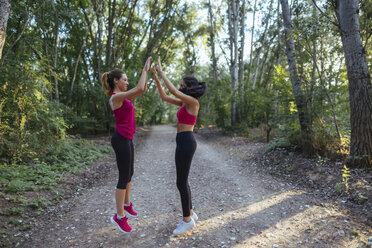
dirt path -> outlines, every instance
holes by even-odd
[[[117,173],[115,168],[104,182],[94,188],[81,192],[73,198],[63,202],[58,206],[59,212],[50,214],[48,219],[42,218],[20,247],[171,247],[342,247],[358,247],[362,238],[349,234],[354,230],[364,230],[367,228],[340,213],[336,207],[313,198],[312,193],[299,190],[287,183],[278,181],[267,175],[258,174],[253,168],[254,164],[246,165],[236,156],[229,156],[230,152],[214,148],[219,145],[197,136],[198,147],[194,157],[190,175],[190,183],[195,211],[199,216],[198,226],[182,237],[170,236],[181,217],[181,204],[175,182],[174,152],[175,148],[175,128],[168,125],[154,126],[150,135],[135,155],[135,172],[132,184],[132,200],[140,217],[128,220],[134,231],[129,234],[122,234],[108,220],[115,212],[114,191],[117,180]],[[252,156],[261,151],[263,144],[250,147]]]

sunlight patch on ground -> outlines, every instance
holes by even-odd
[[[153,135],[170,134],[175,136],[176,134],[177,133],[173,130],[167,131],[163,131],[157,130],[157,131],[153,133]]]
[[[301,212],[289,217],[284,220],[277,223],[264,230],[258,234],[247,234],[252,236],[233,246],[234,248],[257,247],[263,245],[266,247],[322,247],[329,245],[329,247],[357,247],[360,240],[359,238],[349,240],[349,234],[347,230],[342,230],[347,228],[347,222],[343,221],[344,217],[343,215],[334,211],[330,211],[324,208],[317,206],[306,206],[304,208],[300,205]]]
[[[135,127],[138,129],[142,131],[149,132],[153,130],[151,128],[141,127]]]
[[[287,191],[280,194],[271,197],[266,199],[259,202],[254,203],[242,208],[227,212],[221,215],[213,217],[201,222],[197,226],[197,230],[202,233],[203,232],[210,232],[215,229],[217,229],[226,224],[223,220],[238,219],[243,219],[248,217],[265,209],[280,203],[286,200],[291,197],[300,195],[304,192],[296,191]]]

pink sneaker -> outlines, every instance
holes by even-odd
[[[126,233],[128,233],[132,231],[132,228],[128,225],[127,221],[129,219],[125,216],[121,219],[120,220],[117,218],[117,214],[116,214],[112,217],[111,218],[111,222],[117,226],[121,232]]]
[[[131,202],[130,206],[124,206],[124,210],[126,213],[128,215],[132,217],[137,217],[138,215],[133,209],[133,205]]]

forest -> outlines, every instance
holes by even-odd
[[[266,0],[0,0],[0,223],[0,247],[27,246],[29,241],[35,242],[34,247],[45,245],[43,238],[48,238],[60,245],[60,238],[65,236],[66,246],[92,247],[93,243],[102,248],[104,234],[110,233],[110,227],[105,227],[109,206],[106,185],[93,193],[86,189],[108,179],[115,160],[108,140],[115,130],[115,120],[101,83],[101,76],[115,68],[123,69],[129,80],[129,89],[136,86],[147,58],[151,55],[154,66],[161,57],[164,72],[177,88],[183,77],[192,75],[207,85],[207,92],[200,100],[200,108],[194,132],[219,134],[210,139],[200,139],[200,152],[196,159],[198,178],[191,176],[197,188],[195,198],[204,219],[195,237],[180,241],[188,247],[220,247],[224,244],[267,242],[282,235],[284,239],[281,244],[316,247],[366,247],[371,230],[372,132],[372,86],[371,82],[372,58],[372,0]],[[171,148],[169,129],[175,128],[177,107],[162,102],[150,70],[146,92],[133,100],[138,139],[138,151],[146,150],[136,158],[136,177],[144,176],[135,187],[143,212],[151,205],[145,202],[153,197],[162,202],[173,200],[163,189],[166,175],[173,175],[173,167],[167,166],[168,152]],[[140,219],[143,226],[151,226],[138,239],[122,240],[111,234],[112,248],[119,242],[132,242],[133,247],[154,247],[152,241],[167,247],[178,247],[178,240],[172,243],[167,234],[171,219],[158,220],[165,225],[157,237],[147,238],[153,235],[154,218]],[[88,219],[99,219],[94,225],[101,234],[87,233],[85,226],[69,228],[80,219],[87,219],[86,212],[77,214],[68,207],[82,200],[83,209],[98,214]],[[49,228],[50,217],[62,224],[60,233],[52,229],[36,234],[43,226]],[[152,128],[165,138],[161,142],[156,137],[148,138],[144,132]],[[228,195],[233,208],[222,206]],[[76,230],[81,230],[81,240],[72,238]],[[163,204],[169,213],[175,211],[172,204]],[[60,213],[56,205],[65,199],[64,208]],[[225,186],[221,194],[214,194],[216,187]],[[153,186],[161,188],[152,195],[148,195]],[[94,204],[82,198],[83,190]],[[277,227],[287,222],[285,231]],[[265,243],[266,247],[279,247],[275,244]],[[160,203],[155,212],[164,210]],[[250,230],[242,232],[248,222]],[[308,193],[299,190],[303,185]],[[167,183],[175,187],[169,177]],[[223,224],[220,219],[231,220]]]
[[[118,67],[127,73],[131,87],[135,86],[146,58],[151,55],[154,61],[160,56],[173,83],[177,85],[184,75],[194,75],[209,86],[207,94],[202,98],[197,127],[215,127],[247,136],[254,127],[264,131],[264,139],[272,149],[280,147],[301,152],[309,156],[318,155],[346,161],[350,167],[372,167],[372,90],[370,74],[371,69],[372,1],[355,1],[307,1],[301,0],[235,1],[127,0],[27,0],[17,1],[1,0],[0,39],[0,162],[2,167],[47,160],[74,136],[113,132],[114,119],[102,90],[100,80],[102,73]],[[137,125],[142,126],[174,122],[176,109],[165,105],[159,97],[150,74],[148,89],[144,95],[135,100]]]

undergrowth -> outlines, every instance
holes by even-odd
[[[57,185],[62,178],[67,178],[72,175],[83,171],[94,161],[102,157],[106,156],[111,149],[109,145],[98,145],[93,142],[75,137],[67,137],[54,146],[49,146],[46,156],[37,158],[30,162],[7,164],[6,163],[0,164],[0,220],[3,224],[0,227],[0,247],[11,247],[13,238],[12,230],[25,231],[32,229],[32,224],[28,218],[30,213],[39,214],[46,207],[56,204],[61,201],[64,189]]]
[[[25,191],[45,190],[49,190],[67,173],[73,173],[75,174],[82,170],[86,165],[103,156],[110,150],[110,146],[97,146],[92,141],[76,138],[66,138],[63,143],[58,144],[56,147],[50,147],[46,157],[41,158],[37,158],[33,161],[28,163],[14,164],[2,164],[0,167],[0,192],[5,193],[13,193],[17,195],[22,195]]]

